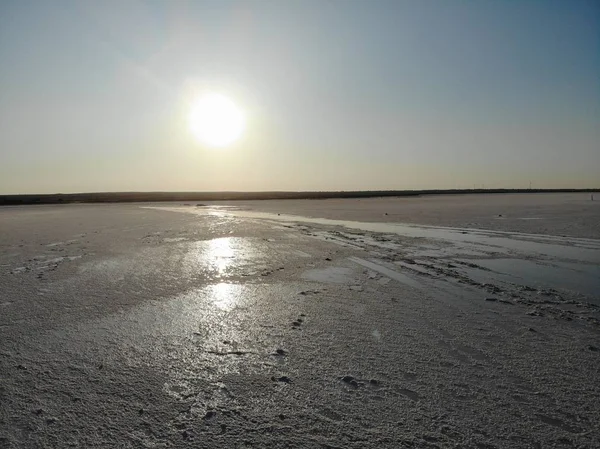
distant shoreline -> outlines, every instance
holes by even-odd
[[[95,203],[153,202],[178,201],[224,201],[302,199],[366,198],[385,197],[405,197],[435,195],[477,194],[509,194],[532,193],[589,193],[600,192],[600,189],[431,189],[427,190],[397,190],[375,191],[331,191],[317,192],[313,191],[303,192],[276,191],[270,192],[112,192],[59,194],[32,194],[0,195],[0,206],[47,204]]]

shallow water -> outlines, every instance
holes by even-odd
[[[419,265],[425,266],[424,272],[434,274],[429,267],[441,261],[447,264],[455,260],[469,263],[483,267],[479,268],[460,266],[460,271],[473,279],[484,283],[497,281],[522,285],[535,285],[541,288],[559,288],[581,293],[590,297],[592,302],[600,302],[600,240],[525,233],[505,232],[476,229],[425,226],[391,223],[351,221],[229,209],[196,209],[181,207],[159,207],[168,210],[220,217],[234,217],[263,220],[275,223],[305,223],[346,229],[349,233],[317,230],[311,229],[310,236],[348,247],[360,249],[377,247],[391,255],[402,254],[414,260],[424,259],[424,263],[404,267],[419,272]],[[419,283],[410,277],[370,261],[354,258],[354,262],[405,284],[417,287]],[[412,241],[408,244],[403,240],[396,241],[393,237],[413,239],[426,239],[425,242]],[[319,273],[317,277],[329,277],[331,282],[335,282],[333,273]],[[362,231],[374,234],[358,235],[349,231]],[[375,270],[371,265],[376,265],[382,269]],[[402,263],[397,263],[396,267],[402,267]],[[385,238],[377,237],[385,233]]]
[[[396,234],[406,237],[436,239],[454,242],[471,243],[487,247],[528,252],[546,256],[572,259],[600,264],[600,240],[531,234],[511,233],[476,229],[448,228],[399,224],[395,223],[380,223],[349,221],[307,217],[300,216],[249,211],[228,211],[227,214],[242,217],[317,224],[331,226],[340,226],[351,229],[382,233]]]
[[[470,262],[493,271],[495,275],[507,281],[517,283],[526,283],[531,286],[561,288],[576,291],[592,296],[598,296],[600,291],[600,265],[590,265],[555,262],[551,264],[543,264],[530,260],[499,258],[501,259],[466,259]],[[490,272],[475,274],[476,268],[463,268],[472,275],[479,277],[485,276],[490,277]]]

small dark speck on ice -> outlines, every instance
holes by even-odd
[[[205,420],[211,419],[212,418],[216,416],[216,412],[214,411],[208,411],[203,418]]]
[[[277,379],[274,375],[273,377],[272,375],[271,380],[274,381],[286,383],[292,383],[292,380],[287,376],[282,376],[278,378]]]
[[[493,297],[486,297],[485,300],[488,301],[497,301],[497,298]]]

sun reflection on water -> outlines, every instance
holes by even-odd
[[[211,268],[217,272],[220,276],[225,274],[228,268],[233,264],[235,253],[235,251],[231,243],[231,238],[226,237],[210,240],[208,243],[207,255]]]
[[[219,277],[226,275],[229,268],[234,265],[236,252],[231,238],[225,237],[214,239],[209,241],[206,255],[211,268],[216,272]],[[227,311],[231,310],[235,307],[238,296],[235,285],[226,283],[218,283],[209,287],[212,300],[215,306],[220,309]]]
[[[239,287],[233,284],[223,283],[218,283],[220,284],[210,285],[210,291],[212,300],[215,306],[222,310],[229,311],[233,309],[238,301],[239,295],[239,288],[235,287]]]

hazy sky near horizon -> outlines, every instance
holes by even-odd
[[[0,193],[38,193],[99,191],[338,190],[503,187],[583,187],[600,187],[600,2],[593,0],[447,1],[279,0],[243,1],[51,1],[3,0],[0,4]],[[186,123],[193,98],[207,88],[231,97],[244,112],[248,124],[242,137],[228,148],[214,149],[197,142]]]

